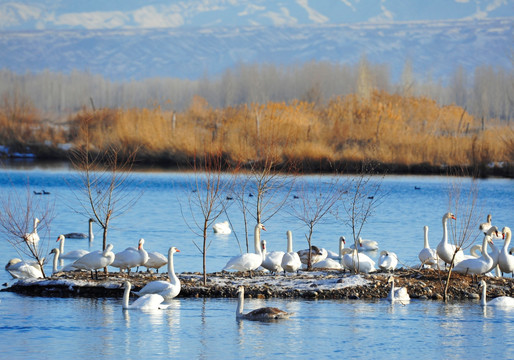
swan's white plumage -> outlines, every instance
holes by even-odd
[[[486,283],[483,279],[481,282],[482,288],[482,292],[481,305],[484,306],[493,306],[503,308],[514,308],[514,298],[506,296],[503,296],[497,297],[491,300],[492,301],[487,301],[487,296]]]
[[[78,259],[70,265],[73,268],[79,270],[89,270],[91,271],[100,269],[111,265],[115,258],[115,254],[112,252],[113,246],[112,244],[108,244],[105,250],[101,251],[102,250],[91,252]]]
[[[148,270],[150,269],[154,269],[158,272],[159,268],[163,267],[164,265],[168,264],[168,258],[162,254],[158,252],[154,251],[147,251],[148,256],[148,260],[146,261],[144,265]]]
[[[429,243],[428,234],[428,230],[429,230],[428,226],[424,226],[424,246],[418,255],[418,257],[421,262],[421,267],[426,266],[433,268],[438,268],[438,262],[440,262],[439,266],[444,268],[444,262],[440,261],[440,260],[435,249],[430,248]]]
[[[228,221],[224,221],[224,222],[217,223],[213,225],[213,232],[219,234],[226,235],[231,234],[232,230],[231,231],[230,225]]]
[[[73,250],[66,253],[64,253],[64,251],[65,235],[60,234],[56,241],[61,243],[60,244],[59,249],[60,253],[59,257],[61,260],[64,259],[71,260],[75,260],[89,253],[89,251],[83,249]]]
[[[350,270],[355,272],[359,272],[368,273],[376,271],[375,263],[370,257],[363,253],[359,252],[355,249],[349,249],[352,253],[347,253],[343,255],[343,262],[345,267]]]
[[[37,227],[40,222],[39,218],[34,218],[33,229],[33,231],[24,235],[24,240],[31,246],[35,246],[39,243],[40,239],[40,238],[37,232]]]
[[[158,294],[162,296],[166,302],[176,297],[180,292],[181,288],[181,284],[179,279],[176,275],[174,269],[173,254],[181,251],[175,247],[171,247],[168,252],[168,273],[169,281],[153,281],[147,284],[139,291],[134,293],[139,296],[143,296],[149,294]]]
[[[358,244],[358,250],[361,251],[373,251],[378,249],[378,242],[376,241],[365,239],[360,238],[359,236],[357,246]],[[355,244],[351,244],[350,248],[353,249],[355,248]]]
[[[227,262],[225,266],[222,270],[227,270],[231,269],[239,271],[252,271],[258,268],[262,264],[263,258],[261,249],[260,236],[260,230],[266,230],[264,226],[260,223],[255,226],[254,233],[254,247],[255,253],[247,253],[233,257]]]
[[[396,253],[388,251],[382,251],[380,254],[378,261],[378,266],[381,270],[388,271],[394,271],[398,263],[398,259]]]
[[[334,260],[338,260],[342,259],[343,254],[343,250],[345,246],[346,241],[344,236],[340,236],[339,240],[338,241],[338,253],[332,252],[334,251],[327,250],[327,258],[330,258]]]
[[[444,214],[442,219],[443,231],[443,236],[441,241],[437,247],[437,254],[445,263],[450,264],[456,249],[456,245],[448,243],[448,236],[447,223],[448,219],[456,219],[454,215],[450,211],[449,213]],[[456,264],[464,259],[464,254],[462,250],[463,249],[459,249],[455,255],[454,263]]]
[[[504,227],[502,230],[503,237],[505,241],[501,251],[498,258],[498,264],[502,272],[506,273],[510,273],[514,272],[514,256],[510,254],[510,251],[508,250],[511,240],[511,229],[508,227]]]
[[[314,268],[322,268],[336,270],[341,270],[345,268],[342,264],[341,266],[340,260],[335,260],[331,258],[327,258],[323,260],[316,263],[311,266]]]
[[[135,267],[144,266],[148,258],[148,254],[144,248],[144,239],[140,238],[137,250],[133,248],[126,248],[123,252],[116,253],[115,258],[111,265],[111,266],[119,268],[120,270],[127,269],[128,273],[130,273],[131,268]]]
[[[277,251],[267,252],[267,243],[265,239],[261,241],[262,250],[262,254],[263,260],[261,266],[273,273],[278,273],[284,270],[281,265],[283,257],[286,254],[282,251]]]
[[[394,303],[395,301],[402,302],[406,302],[410,301],[410,297],[406,288],[404,287],[396,288],[394,285],[394,277],[391,276],[388,280],[391,284],[391,286],[389,294],[387,298],[390,302]]]
[[[311,248],[311,265],[312,265],[325,259],[326,259],[328,254],[326,249],[322,248],[318,248],[317,246],[312,245]],[[298,250],[297,252],[299,256],[302,263],[303,264],[308,264],[309,250],[309,249]]]
[[[122,306],[124,310],[147,310],[166,309],[169,305],[163,305],[164,299],[161,295],[155,294],[148,294],[138,298],[131,304],[129,304],[129,300],[131,285],[127,280],[124,284],[125,291],[124,289],[123,303]]]
[[[24,261],[18,258],[13,258],[5,265],[5,270],[9,272],[13,278],[20,279],[43,278],[43,274],[40,265],[35,261]]]
[[[285,272],[295,272],[301,268],[302,264],[298,253],[293,251],[293,244],[292,233],[289,229],[286,233],[287,235],[287,251],[284,255],[282,259],[281,266]]]
[[[489,232],[495,231],[495,227],[491,227],[488,232],[484,237],[482,245],[482,256],[478,258],[472,257],[461,261],[457,263],[454,267],[453,271],[460,273],[476,275],[488,273],[492,269],[494,265],[494,261],[487,251],[487,246],[488,242],[492,242]]]

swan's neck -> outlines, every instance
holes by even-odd
[[[342,258],[343,256],[343,252],[345,245],[342,239],[340,239],[339,250],[339,257]]]
[[[254,243],[255,253],[259,255],[262,255],[260,237],[260,230],[259,226],[257,226],[255,227],[254,236]]]
[[[428,231],[428,227],[425,227],[424,230],[424,248],[429,248]]]
[[[63,238],[60,239],[59,249],[61,254],[64,253],[64,245],[65,239]]]
[[[89,223],[89,231],[88,233],[89,237],[89,241],[92,242],[94,238],[93,229],[93,223],[91,220]]]
[[[394,280],[392,281],[391,282],[390,296],[391,300],[394,300],[395,299],[394,292],[395,291]]]
[[[486,298],[487,296],[486,291],[486,287],[485,283],[482,287],[482,292],[481,305],[484,306],[487,304]]]
[[[53,268],[52,272],[53,274],[58,272],[58,263],[60,250],[59,252],[58,248],[54,254],[53,264]],[[62,247],[62,244],[61,245]]]
[[[244,291],[240,291],[239,294],[238,298],[238,302],[236,310],[236,317],[240,317],[243,315],[244,303]]]
[[[36,233],[37,233],[37,229],[38,221],[34,220],[34,227],[33,232]]]
[[[447,219],[448,218],[444,217],[442,222],[443,224],[443,240],[442,240],[444,244],[448,244],[448,236],[447,223]]]
[[[171,250],[168,255],[168,276],[170,280],[171,283],[174,284],[178,283],[179,280],[175,273],[174,268],[173,257],[173,253]]]
[[[291,231],[288,231],[287,234],[287,251],[288,253],[293,252],[293,244],[292,235]]]
[[[511,232],[506,232],[504,245],[503,248],[505,252],[508,252],[508,249],[507,251],[509,244],[510,246],[511,238]]]
[[[128,309],[129,307],[129,298],[131,286],[130,284],[127,284],[125,287],[123,298],[123,309]]]
[[[488,240],[488,236],[485,236],[483,240],[482,249],[482,256],[487,260],[492,260],[491,256],[488,253],[487,248]]]

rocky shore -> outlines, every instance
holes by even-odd
[[[179,298],[195,297],[206,298],[220,298],[235,297],[238,285],[245,285],[247,297],[261,298],[336,299],[381,299],[387,297],[391,286],[387,281],[391,274],[385,273],[362,274],[357,275],[331,270],[323,271],[302,271],[297,275],[272,275],[266,272],[256,272],[251,278],[241,273],[219,272],[208,274],[208,281],[205,287],[202,282],[203,276],[199,273],[184,273],[178,274],[182,284]],[[168,279],[166,274],[134,273],[128,278],[126,273],[99,274],[99,280],[91,280],[89,272],[75,272],[71,273],[58,273],[47,279],[19,280],[10,285],[5,284],[1,291],[8,291],[31,296],[62,297],[87,297],[91,298],[110,297],[121,298],[123,293],[123,282],[128,279],[132,283],[134,291],[140,290],[148,281]],[[394,271],[395,285],[406,287],[412,299],[431,300],[442,300],[447,272],[429,269],[417,270],[404,268]],[[479,299],[481,292],[479,284],[473,281],[471,276],[452,274],[447,299],[453,301]],[[514,278],[482,276],[488,285],[487,290],[489,299],[499,296],[514,296]]]

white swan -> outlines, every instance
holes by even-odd
[[[255,253],[247,253],[233,257],[230,259],[222,270],[226,270],[233,269],[239,271],[252,271],[258,268],[262,264],[263,258],[260,241],[260,233],[261,229],[266,231],[265,226],[259,223],[255,226],[254,233],[254,247]]]
[[[296,272],[300,269],[302,264],[298,253],[293,251],[293,246],[292,231],[289,230],[286,232],[287,236],[287,251],[284,255],[282,259],[281,266],[285,272],[283,273],[290,272]]]
[[[176,252],[180,252],[180,250],[175,247],[170,247],[168,254],[168,273],[169,281],[153,281],[148,283],[139,291],[134,293],[139,296],[143,296],[149,294],[158,294],[162,296],[166,302],[174,298],[180,293],[181,285],[179,278],[176,275],[174,270],[173,255]]]
[[[124,282],[124,289],[123,302],[122,306],[124,310],[145,310],[166,309],[169,305],[163,305],[164,298],[160,295],[156,294],[148,294],[138,298],[131,304],[129,304],[129,300],[131,285],[129,281]]]
[[[355,272],[359,272],[368,273],[376,271],[375,263],[370,257],[363,253],[359,252],[355,249],[349,249],[350,253],[346,253],[343,257],[343,262],[346,268],[350,270]]]
[[[342,260],[336,260],[327,257],[327,258],[316,263],[311,266],[314,268],[320,269],[321,268],[326,269],[339,270],[343,270],[344,266],[339,262]]]
[[[489,254],[493,260],[493,264],[491,268],[488,272],[496,268],[498,265],[501,250],[493,243],[492,236],[494,235],[499,238],[499,233],[496,226],[491,226],[485,233],[485,235],[489,235],[488,243],[491,248],[491,252]],[[480,257],[482,253],[482,246],[476,243],[470,250],[471,255],[476,258]],[[496,275],[499,276],[499,269],[496,269]]]
[[[311,248],[311,265],[312,265],[327,258],[327,254],[328,256],[327,250],[323,248],[319,248],[316,246],[312,245]],[[308,264],[309,250],[309,249],[298,250],[297,252],[299,256],[302,263],[303,264]]]
[[[37,227],[40,222],[39,218],[34,218],[33,229],[33,231],[29,233],[26,233],[23,238],[30,246],[35,246],[39,243],[40,239],[40,238],[37,232]]]
[[[510,254],[508,248],[510,244],[511,240],[511,229],[508,227],[504,227],[502,230],[503,238],[505,241],[501,251],[498,258],[498,263],[500,270],[504,273],[514,273],[514,256]]]
[[[449,213],[444,214],[442,219],[443,231],[443,237],[441,241],[437,247],[437,254],[445,263],[450,264],[456,249],[456,245],[448,243],[448,236],[447,223],[448,219],[457,219],[451,212],[447,212]],[[462,250],[463,249],[459,249],[455,255],[454,265],[464,259],[464,254]]]
[[[482,256],[478,258],[469,258],[461,261],[456,264],[453,269],[454,272],[475,275],[484,274],[490,271],[494,264],[494,260],[489,254],[487,250],[487,244],[492,241],[490,235],[486,234],[484,237],[482,245]],[[492,230],[493,228],[489,229]]]
[[[421,268],[426,265],[432,268],[437,268],[439,262],[440,262],[440,266],[444,267],[444,262],[439,261],[439,257],[437,255],[437,251],[429,247],[428,233],[429,227],[424,225],[424,247],[417,256],[421,262]]]
[[[503,296],[497,297],[488,302],[487,303],[487,299],[486,282],[483,280],[481,280],[482,292],[481,305],[484,306],[492,306],[506,308],[514,308],[514,298],[506,296]]]
[[[96,277],[98,280],[98,269],[101,269],[111,265],[115,258],[115,254],[112,252],[113,246],[112,244],[108,244],[105,250],[101,251],[100,250],[89,253],[78,259],[70,265],[70,267],[79,270],[90,270],[92,273],[93,269],[96,273]]]
[[[143,246],[145,241],[142,237],[139,241],[137,250],[130,247],[118,253],[116,253],[115,258],[111,265],[111,266],[119,268],[121,273],[123,269],[127,269],[129,276],[131,268],[135,267],[144,266],[148,258],[148,254]]]
[[[218,234],[222,234],[226,235],[231,234],[232,230],[231,231],[230,225],[228,221],[224,221],[224,222],[217,223],[213,225],[213,232]]]
[[[162,254],[158,252],[154,251],[153,252],[149,251],[147,252],[148,256],[148,259],[144,265],[147,269],[147,270],[154,269],[155,269],[158,274],[159,268],[160,268],[165,265],[168,264],[168,258]]]
[[[13,278],[18,279],[43,278],[43,274],[40,265],[35,261],[24,261],[18,258],[13,258],[5,265],[5,270],[9,272]]]
[[[388,284],[390,281],[391,285],[391,286],[389,294],[387,298],[387,300],[388,300],[393,303],[397,301],[402,302],[408,302],[410,301],[410,297],[405,287],[395,288],[394,283],[394,277],[390,276],[388,280]]]
[[[282,259],[285,254],[283,251],[277,251],[267,252],[266,240],[262,240],[261,243],[263,256],[263,260],[261,266],[268,270],[274,274],[280,273],[283,269],[281,265],[282,263]]]
[[[380,254],[378,261],[378,265],[381,270],[386,271],[394,271],[398,263],[398,259],[396,253],[388,251],[382,251]]]
[[[254,310],[246,314],[243,313],[244,305],[244,286],[239,286],[237,291],[238,297],[238,302],[236,310],[236,318],[241,319],[258,320],[265,321],[283,319],[289,318],[293,314],[284,311],[277,308],[271,307],[265,307]]]
[[[376,241],[364,239],[363,240],[360,236],[358,239],[358,250],[361,251],[373,251],[378,249],[378,242]],[[351,250],[355,248],[355,243],[350,246]]]
[[[82,249],[70,251],[66,253],[64,253],[64,251],[65,235],[60,234],[56,241],[61,243],[60,244],[59,248],[60,254],[59,259],[63,260],[61,259],[75,260],[89,253],[91,251],[89,251]]]
[[[487,222],[483,223],[482,222],[479,226],[479,230],[480,230],[485,233],[492,225],[492,218],[491,214],[488,214],[487,217]]]
[[[64,234],[65,237],[69,239],[82,239],[89,238],[89,241],[92,242],[94,238],[93,229],[93,222],[95,222],[95,220],[91,218],[88,221],[89,225],[88,229],[88,234],[75,232],[74,233],[70,233]]]
[[[345,247],[345,242],[346,244],[345,237],[341,235],[338,241],[338,253],[332,252],[334,251],[327,250],[327,258],[332,258],[330,259],[338,260],[342,259],[343,254],[343,250]]]

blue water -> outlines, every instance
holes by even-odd
[[[512,358],[514,312],[481,307],[478,302],[470,301],[446,304],[440,302],[412,300],[409,305],[391,304],[383,300],[373,301],[318,301],[271,299],[266,300],[246,299],[245,307],[247,311],[260,306],[275,306],[296,313],[290,320],[274,323],[235,321],[235,299],[176,299],[169,310],[154,312],[122,311],[120,299],[66,299],[30,297],[0,292],[0,346],[2,358],[25,359],[31,358],[48,359],[57,357],[78,359],[131,358],[257,358],[301,357],[306,358],[448,358]],[[138,203],[122,216],[113,219],[108,235],[115,252],[137,244],[138,238],[145,238],[145,249],[166,253],[169,246],[176,246],[182,251],[174,256],[176,272],[201,271],[202,259],[192,240],[198,240],[185,224],[180,206],[185,207],[192,175],[183,173],[136,173],[132,191],[144,190]],[[423,225],[429,225],[430,246],[435,247],[442,237],[441,216],[449,210],[448,193],[449,179],[445,177],[389,176],[382,181],[383,192],[386,196],[364,227],[363,237],[379,241],[380,249],[395,251],[404,267],[418,265],[417,255],[423,244]],[[55,217],[48,232],[41,233],[43,245],[52,249],[59,234],[75,231],[87,232],[87,217],[77,212],[79,208],[72,188],[77,185],[75,173],[63,167],[56,169],[32,168],[0,171],[0,189],[2,196],[17,193],[22,199],[27,192],[26,179],[30,180],[30,191],[44,189],[52,194],[39,198],[54,204]],[[479,207],[484,216],[491,212],[495,225],[514,227],[514,181],[505,179],[479,180]],[[286,230],[293,230],[295,250],[306,248],[305,228],[287,207],[265,223],[267,230],[262,236],[268,243],[269,250],[286,250]],[[219,271],[230,257],[239,253],[236,235],[216,236],[209,232],[212,242],[208,251],[207,263],[208,271]],[[312,243],[336,251],[339,235],[349,236],[349,229],[342,219],[327,216],[326,221],[316,225]],[[244,243],[243,223],[238,207],[234,204],[227,210],[240,241]],[[20,257],[5,240],[0,241],[0,264],[6,264],[10,258]],[[88,247],[87,240],[70,240],[66,242],[65,251]],[[101,246],[100,227],[95,226],[94,250]],[[3,269],[0,273],[0,283],[14,282]],[[299,181],[314,181],[317,177],[308,177]]]

